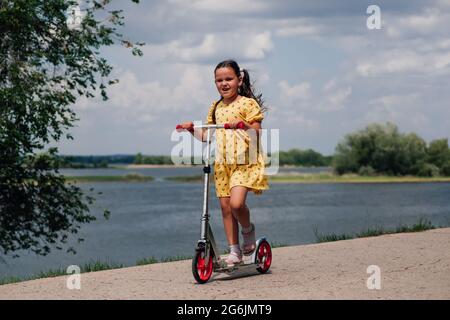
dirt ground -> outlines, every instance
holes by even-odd
[[[81,289],[68,289],[67,284],[68,276],[56,277],[0,286],[0,299],[182,299],[354,299],[450,299],[450,227],[415,233],[406,233],[326,243],[277,248],[273,250],[273,260],[270,272],[261,276],[256,270],[232,275],[215,274],[207,284],[200,285],[195,283],[191,273],[191,261],[189,260],[81,274]]]

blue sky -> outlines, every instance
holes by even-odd
[[[145,42],[143,57],[137,58],[120,46],[107,47],[102,52],[114,67],[114,75],[121,81],[109,89],[110,100],[103,102],[99,99],[80,99],[73,107],[80,119],[71,130],[75,140],[57,143],[61,154],[169,154],[174,145],[170,138],[175,124],[189,120],[204,120],[211,102],[218,97],[213,80],[213,71],[216,64],[224,59],[233,58],[244,68],[248,68],[258,91],[262,92],[269,109],[263,124],[264,128],[280,130],[280,150],[312,148],[324,154],[332,154],[336,146],[346,134],[363,128],[369,124],[392,122],[398,125],[401,132],[416,132],[428,142],[434,139],[450,137],[450,92],[448,88],[450,72],[450,34],[448,26],[450,19],[450,0],[415,1],[293,1],[245,0],[142,1],[139,5],[126,1],[115,1],[114,6],[124,9],[125,25],[121,32],[133,40]],[[370,4],[379,5],[381,12],[381,29],[369,30],[365,24],[369,15],[365,11]]]

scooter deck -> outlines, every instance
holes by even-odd
[[[226,273],[228,274],[233,273],[239,270],[240,271],[256,270],[258,267],[258,265],[253,263],[244,264],[242,263],[240,264],[239,264],[229,268],[222,268],[214,269],[215,272],[222,273]]]
[[[216,266],[215,264],[214,270],[215,272],[224,273],[230,273],[234,272],[238,270],[242,271],[246,271],[251,269],[255,269],[259,267],[259,265],[253,262],[252,256],[247,256],[249,257],[244,257],[244,259],[242,262],[231,267],[221,267],[219,261]]]

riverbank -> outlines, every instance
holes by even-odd
[[[428,177],[406,176],[370,176],[348,175],[342,175],[342,176],[330,174],[322,174],[306,174],[284,175],[269,176],[269,181],[276,183],[418,183],[441,182],[450,182],[450,177]]]
[[[314,232],[317,243],[345,240],[357,238],[370,237],[396,233],[420,232],[432,229],[449,227],[447,225],[436,227],[427,219],[422,218],[412,225],[407,225],[403,224],[399,225],[394,229],[386,229],[381,227],[369,228],[355,234],[337,234],[333,233],[329,234],[323,234],[315,227]],[[66,270],[62,268],[52,270],[42,271],[33,276],[29,276],[24,278],[14,277],[0,278],[0,285],[51,277],[66,275]],[[92,261],[80,266],[80,273],[101,271],[105,270],[122,268],[127,267],[121,263],[114,263],[102,261]],[[170,256],[159,260],[153,256],[143,258],[136,261],[137,266],[149,264],[168,262],[191,259],[194,256]],[[282,247],[289,246],[285,243],[270,242],[272,249]],[[223,254],[230,253],[226,249]]]
[[[155,179],[150,176],[142,176],[144,175],[130,173],[126,175],[120,176],[65,176],[66,182],[88,183],[86,182],[147,182],[152,181]]]
[[[183,165],[165,164],[167,165],[161,164],[129,164],[131,165],[115,166],[110,166],[111,168],[128,169],[137,169],[156,168],[188,168],[196,166],[194,165]]]
[[[315,183],[418,183],[441,182],[450,182],[450,177],[425,177],[405,176],[401,177],[391,176],[370,176],[348,175],[344,175],[340,176],[326,173],[318,173],[316,174],[288,174],[268,176],[269,182],[272,183],[308,183],[306,184]],[[203,181],[203,175],[196,175],[194,176],[175,176],[166,178],[166,180],[181,182],[199,182]]]
[[[317,244],[275,248],[273,252],[273,264],[268,274],[260,275],[255,271],[232,275],[214,274],[210,282],[204,285],[196,284],[191,273],[191,260],[186,260],[81,274],[81,290],[71,290],[67,288],[68,276],[36,280],[0,286],[0,299],[192,299],[192,297],[214,299],[450,299],[450,252],[447,247],[450,240],[450,228],[442,228],[416,233],[404,233]],[[378,281],[369,281],[377,275],[379,275]]]

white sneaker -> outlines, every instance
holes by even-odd
[[[242,263],[242,254],[239,254],[235,252],[232,252],[224,259],[223,260],[227,267],[230,268]]]

